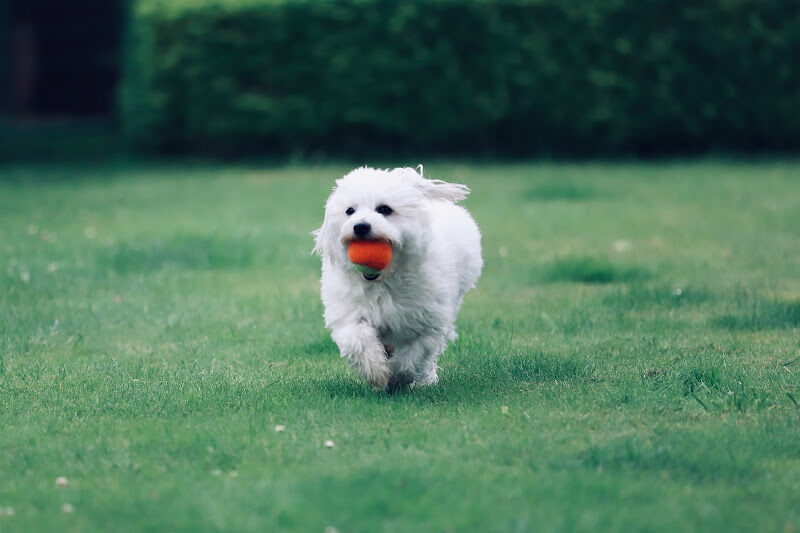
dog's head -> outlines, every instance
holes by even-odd
[[[457,202],[469,195],[469,189],[463,185],[423,178],[422,173],[410,168],[399,168],[392,170],[384,170],[362,167],[352,171],[337,181],[333,191],[327,201],[323,225],[314,232],[316,244],[314,251],[333,265],[348,265],[347,246],[354,240],[384,240],[392,246],[393,258],[389,267],[376,277],[364,276],[369,281],[381,280],[390,273],[403,254],[418,247],[425,237],[425,228],[429,222],[428,209],[433,201]]]

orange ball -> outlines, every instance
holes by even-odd
[[[382,270],[387,267],[391,260],[392,256],[392,249],[391,245],[384,241],[370,240],[359,240],[350,242],[348,250],[348,257],[350,261],[356,264],[363,265],[375,270]]]

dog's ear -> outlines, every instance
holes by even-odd
[[[328,214],[332,198],[344,179],[341,178],[336,180],[331,194],[326,202],[325,209],[325,214],[322,226],[311,232],[315,240],[315,245],[311,253],[318,255],[324,260],[328,260],[332,263],[336,262],[335,258],[334,247],[337,235],[333,224],[329,219]]]
[[[470,194],[470,189],[465,185],[445,182],[440,180],[432,180],[421,178],[419,186],[427,197],[431,199],[441,200],[456,203],[466,198]]]
[[[315,239],[315,245],[312,251],[315,254],[326,260],[333,262],[335,261],[335,255],[333,252],[333,244],[336,238],[333,226],[326,217],[321,227],[313,231],[312,233]]]

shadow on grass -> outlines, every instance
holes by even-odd
[[[735,312],[716,317],[711,320],[712,326],[733,330],[745,330],[786,329],[800,327],[800,301],[785,301],[773,298],[751,297],[740,309]]]
[[[584,257],[559,259],[546,266],[540,274],[540,279],[552,282],[575,282],[593,284],[605,284],[619,282],[641,281],[650,277],[650,273],[641,267],[625,266],[615,264],[604,258]]]
[[[316,379],[302,384],[303,389],[308,390],[309,385],[318,387],[331,397],[362,398],[388,398],[400,401],[478,403],[489,393],[494,394],[517,391],[520,386],[588,379],[594,371],[593,365],[585,360],[537,352],[516,352],[502,356],[483,354],[479,357],[465,361],[458,358],[443,361],[444,367],[439,370],[440,382],[434,386],[400,390],[392,394],[377,392],[354,375],[346,376],[334,376],[329,379]]]
[[[567,183],[561,182],[557,182],[540,184],[527,190],[524,194],[525,199],[531,201],[574,201],[587,200],[602,196],[596,189],[587,184]]]
[[[182,235],[170,239],[150,242],[121,243],[111,250],[110,254],[97,260],[100,266],[106,266],[120,273],[143,272],[152,272],[167,268],[192,269],[218,269],[247,267],[253,264],[257,248],[255,243],[231,237]]]

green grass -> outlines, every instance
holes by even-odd
[[[439,386],[390,396],[373,392],[344,365],[323,326],[318,291],[319,266],[309,232],[320,223],[325,195],[346,166],[109,165],[103,168],[20,165],[0,169],[0,531],[220,530],[227,531],[342,531],[724,530],[798,531],[800,523],[800,162],[695,161],[642,164],[429,164],[426,175],[465,182],[474,190],[467,202],[483,230],[486,267],[478,288],[467,296],[458,323],[461,337],[442,355]],[[68,477],[67,487],[55,487],[58,476]]]

